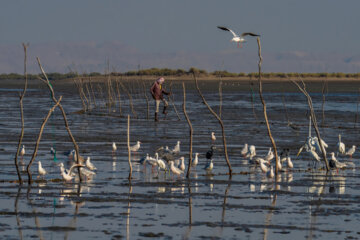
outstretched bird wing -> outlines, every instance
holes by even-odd
[[[233,35],[235,37],[239,36],[232,30],[228,28],[220,26],[216,26],[220,29],[226,31],[230,31]]]
[[[245,32],[240,35],[243,37],[248,35],[253,36],[260,36],[260,35],[249,32]]]
[[[68,174],[71,175],[72,172],[75,167],[85,167],[85,165],[79,164],[74,164],[74,166],[73,164],[69,170]]]

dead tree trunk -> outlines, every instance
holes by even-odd
[[[24,89],[21,95],[20,96],[20,101],[19,99],[20,105],[21,125],[21,133],[20,133],[18,145],[17,150],[14,161],[18,177],[20,185],[21,183],[22,185],[22,180],[21,175],[18,164],[18,155],[19,155],[22,142],[24,134],[24,122],[23,103],[23,99],[24,99],[27,88],[28,81],[27,76],[27,47],[30,45],[28,44],[23,43],[24,55],[24,74],[25,80]]]
[[[131,181],[132,173],[132,167],[131,158],[130,141],[130,115],[128,115],[127,118],[127,143],[128,155],[129,171],[129,178],[128,176],[129,181]]]
[[[63,105],[59,104],[59,109],[60,109],[64,120],[64,124],[70,138],[74,146],[76,154],[77,164],[81,163],[80,162],[79,148],[71,132],[67,119],[65,111],[62,106]],[[39,59],[37,56],[37,61],[40,69],[42,73],[45,78],[45,80],[43,80],[47,85],[51,93],[51,97],[54,103],[58,102],[57,101],[57,99],[55,97],[54,91],[52,86],[47,76],[47,75],[43,69]],[[78,171],[78,174],[80,182],[82,182],[82,179],[80,171],[80,167],[77,167]]]
[[[35,159],[35,158],[37,155],[38,148],[40,143],[43,131],[48,120],[53,112],[54,112],[55,108],[59,106],[61,99],[62,101],[62,96],[59,97],[59,98],[52,108],[50,108],[50,109],[46,117],[45,117],[41,126],[40,129],[36,143],[34,151],[32,155],[32,157],[28,165],[27,166],[28,182],[29,186],[32,182],[32,175],[30,169],[31,166]]]
[[[189,178],[190,176],[191,167],[192,159],[192,152],[193,134],[193,128],[189,118],[186,111],[186,93],[185,86],[184,82],[182,83],[183,87],[183,111],[188,124],[190,129],[190,137],[189,152],[189,156],[188,167],[187,171],[186,178]]]
[[[220,79],[219,86],[219,117],[222,118],[222,82]]]
[[[299,76],[300,80],[302,81],[303,87],[303,89],[296,81],[292,80],[291,80],[299,89],[307,98],[307,100],[310,110],[311,120],[317,136],[319,141],[320,148],[322,152],[323,158],[325,162],[326,168],[327,171],[331,170],[330,169],[324,149],[323,142],[322,144],[320,133],[318,129],[315,113],[313,108],[312,99],[306,90],[305,85],[305,84]]]
[[[224,126],[223,122],[220,118],[213,110],[208,104],[205,99],[201,92],[201,91],[198,85],[197,79],[195,75],[195,73],[193,73],[193,76],[195,80],[196,87],[200,96],[201,96],[203,102],[207,107],[209,110],[215,117],[218,120],[222,130],[222,136],[224,148],[224,153],[227,165],[229,170],[229,174],[232,175],[232,170],[230,162],[228,157],[226,140]]]
[[[259,61],[258,65],[259,73],[259,93],[260,97],[263,107],[264,118],[265,118],[267,128],[268,132],[268,135],[272,144],[274,150],[276,162],[275,167],[275,173],[277,176],[278,172],[278,164],[279,158],[278,158],[276,145],[271,133],[270,126],[268,120],[267,113],[266,104],[262,95],[262,85],[261,76],[262,78],[261,71],[262,58],[261,53],[261,46],[260,39],[258,36],[257,40],[258,46],[258,51]]]

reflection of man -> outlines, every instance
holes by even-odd
[[[162,77],[161,77],[155,81],[150,90],[152,95],[155,100],[155,121],[158,121],[158,116],[160,101],[163,101],[164,105],[163,112],[163,114],[167,114],[166,109],[168,106],[168,102],[164,99],[163,94],[168,95],[170,94],[163,89],[162,84],[164,83],[165,79]]]

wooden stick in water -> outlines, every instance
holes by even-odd
[[[70,138],[74,146],[76,154],[77,164],[81,163],[80,162],[79,148],[73,136],[68,123],[66,114],[64,109],[60,103],[59,104],[59,109],[60,109],[64,120],[64,124]],[[47,85],[51,93],[51,97],[54,103],[58,102],[57,101],[56,97],[55,99],[55,94],[52,86],[47,76],[47,75],[42,67],[41,63],[39,58],[38,57],[36,58],[40,69],[42,73],[45,78],[45,80],[43,80]],[[77,167],[78,171],[78,174],[80,182],[82,182],[82,179],[80,171],[80,167]]]
[[[277,164],[279,160],[275,141],[272,136],[268,119],[267,114],[266,104],[262,94],[262,90],[261,69],[262,60],[261,51],[261,46],[260,39],[261,38],[257,37],[258,48],[259,64],[258,62],[259,76],[259,93],[260,97],[263,107],[264,118],[265,118],[267,128],[269,137],[273,147],[275,155],[275,161],[276,159],[275,166],[275,175],[279,174],[278,173],[278,164]]]
[[[32,175],[30,169],[31,166],[35,159],[35,158],[37,155],[38,148],[40,143],[43,131],[46,124],[52,113],[54,112],[55,108],[59,106],[61,99],[62,101],[62,96],[60,96],[56,103],[55,103],[53,107],[51,107],[47,115],[44,119],[39,131],[38,137],[36,143],[34,151],[32,155],[32,157],[28,165],[27,165],[28,183],[31,184],[32,182]]]
[[[16,169],[20,185],[22,184],[22,179],[19,168],[18,163],[18,158],[20,151],[23,138],[24,134],[24,120],[23,103],[23,99],[24,99],[27,88],[28,83],[27,72],[27,46],[28,48],[29,44],[22,43],[24,51],[24,72],[25,80],[24,89],[22,93],[19,98],[21,99],[19,101],[20,105],[21,125],[21,132],[19,138],[18,146],[17,147],[17,151],[15,157],[14,162]]]
[[[129,171],[129,176],[128,178],[130,182],[132,175],[132,169],[131,158],[130,141],[130,115],[128,115],[127,118],[127,140],[128,156],[128,161],[130,170]]]
[[[200,96],[201,96],[203,103],[207,106],[208,110],[212,113],[219,122],[220,125],[222,130],[222,136],[224,149],[224,153],[226,161],[229,171],[229,175],[232,175],[232,170],[230,162],[228,157],[226,140],[224,126],[223,122],[221,119],[215,112],[208,104],[201,92],[201,91],[198,85],[197,79],[195,75],[195,73],[193,73],[193,76],[195,80],[196,87]]]
[[[188,168],[187,171],[186,178],[189,178],[191,169],[192,157],[192,152],[193,134],[193,128],[189,118],[186,111],[186,95],[185,84],[184,82],[182,83],[183,89],[183,111],[188,124],[190,129],[190,137],[189,154]]]
[[[323,158],[323,159],[325,162],[326,168],[328,172],[330,169],[329,164],[327,160],[326,153],[325,154],[323,143],[322,144],[320,133],[317,125],[316,116],[313,107],[312,100],[306,89],[305,84],[299,75],[300,80],[302,81],[303,87],[300,86],[296,81],[292,80],[291,80],[299,89],[307,98],[308,105],[310,109],[311,119],[312,123],[319,141],[320,148],[322,152]]]
[[[178,112],[176,107],[174,103],[174,97],[172,89],[172,81],[170,81],[170,87],[169,85],[171,95],[168,97],[170,100],[173,106],[178,118],[178,120],[182,120],[181,119]]]

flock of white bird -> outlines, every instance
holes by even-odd
[[[146,164],[153,167],[157,167],[157,171],[168,171],[177,176],[184,174],[186,167],[184,156],[180,156],[180,140],[177,143],[171,150],[168,146],[158,148],[155,152],[155,156],[152,157],[147,154],[139,160],[139,164],[146,166]],[[250,163],[255,163],[268,178],[274,178],[274,170],[272,162],[275,158],[275,154],[270,146],[268,153],[263,157],[256,156],[256,147],[253,145],[244,144],[241,153],[242,157],[249,159]],[[76,176],[74,169],[78,168],[82,177],[89,179],[96,174],[95,170],[97,169],[91,161],[89,156],[86,160],[80,155],[78,164],[73,164],[69,169],[65,169],[64,164],[59,163],[60,173],[64,181],[69,182]],[[311,137],[311,130],[309,127],[309,136],[304,145],[298,150],[297,158],[304,149],[315,164],[321,161],[322,152],[320,146],[322,145],[324,154],[327,154],[328,145],[322,138],[320,143],[317,137]],[[357,147],[354,145],[346,151],[345,145],[341,140],[341,134],[339,134],[338,141],[336,148],[336,156],[334,152],[330,153],[329,165],[331,169],[341,169],[347,166],[346,163],[338,161],[336,157],[337,156],[339,155],[352,157]],[[283,149],[275,163],[279,171],[285,171],[285,162],[287,169],[292,169],[294,166],[289,153],[290,149]],[[203,170],[209,171],[213,170],[214,164],[212,159],[215,148],[214,144],[216,139],[214,132],[211,132],[211,137],[212,145],[209,151],[205,154],[207,161]],[[43,167],[41,161],[38,161],[38,171],[39,177],[43,177],[48,173]],[[199,153],[195,153],[191,163],[191,167],[196,167],[199,163]],[[130,152],[138,152],[142,144],[138,140],[136,144],[130,147]],[[73,150],[63,154],[65,154],[77,161],[75,150]],[[112,142],[112,149],[113,155],[117,150],[116,142]],[[20,152],[22,158],[25,154],[25,146],[23,145]],[[51,153],[54,154],[56,152],[51,147]]]
[[[144,165],[144,166],[149,165],[153,167],[151,168],[157,167],[158,172],[163,171],[167,172],[168,171],[177,176],[183,175],[186,168],[185,159],[183,156],[180,156],[180,146],[181,142],[177,140],[177,144],[171,149],[167,146],[158,148],[155,152],[155,156],[151,157],[148,153],[143,157],[139,160],[139,164]],[[208,171],[212,170],[214,166],[212,158],[213,154],[214,147],[213,145],[206,154],[207,161],[205,165],[204,170]],[[194,157],[191,162],[191,167],[196,167],[199,163],[199,153],[195,153]],[[212,143],[217,139],[212,131],[211,136]]]

